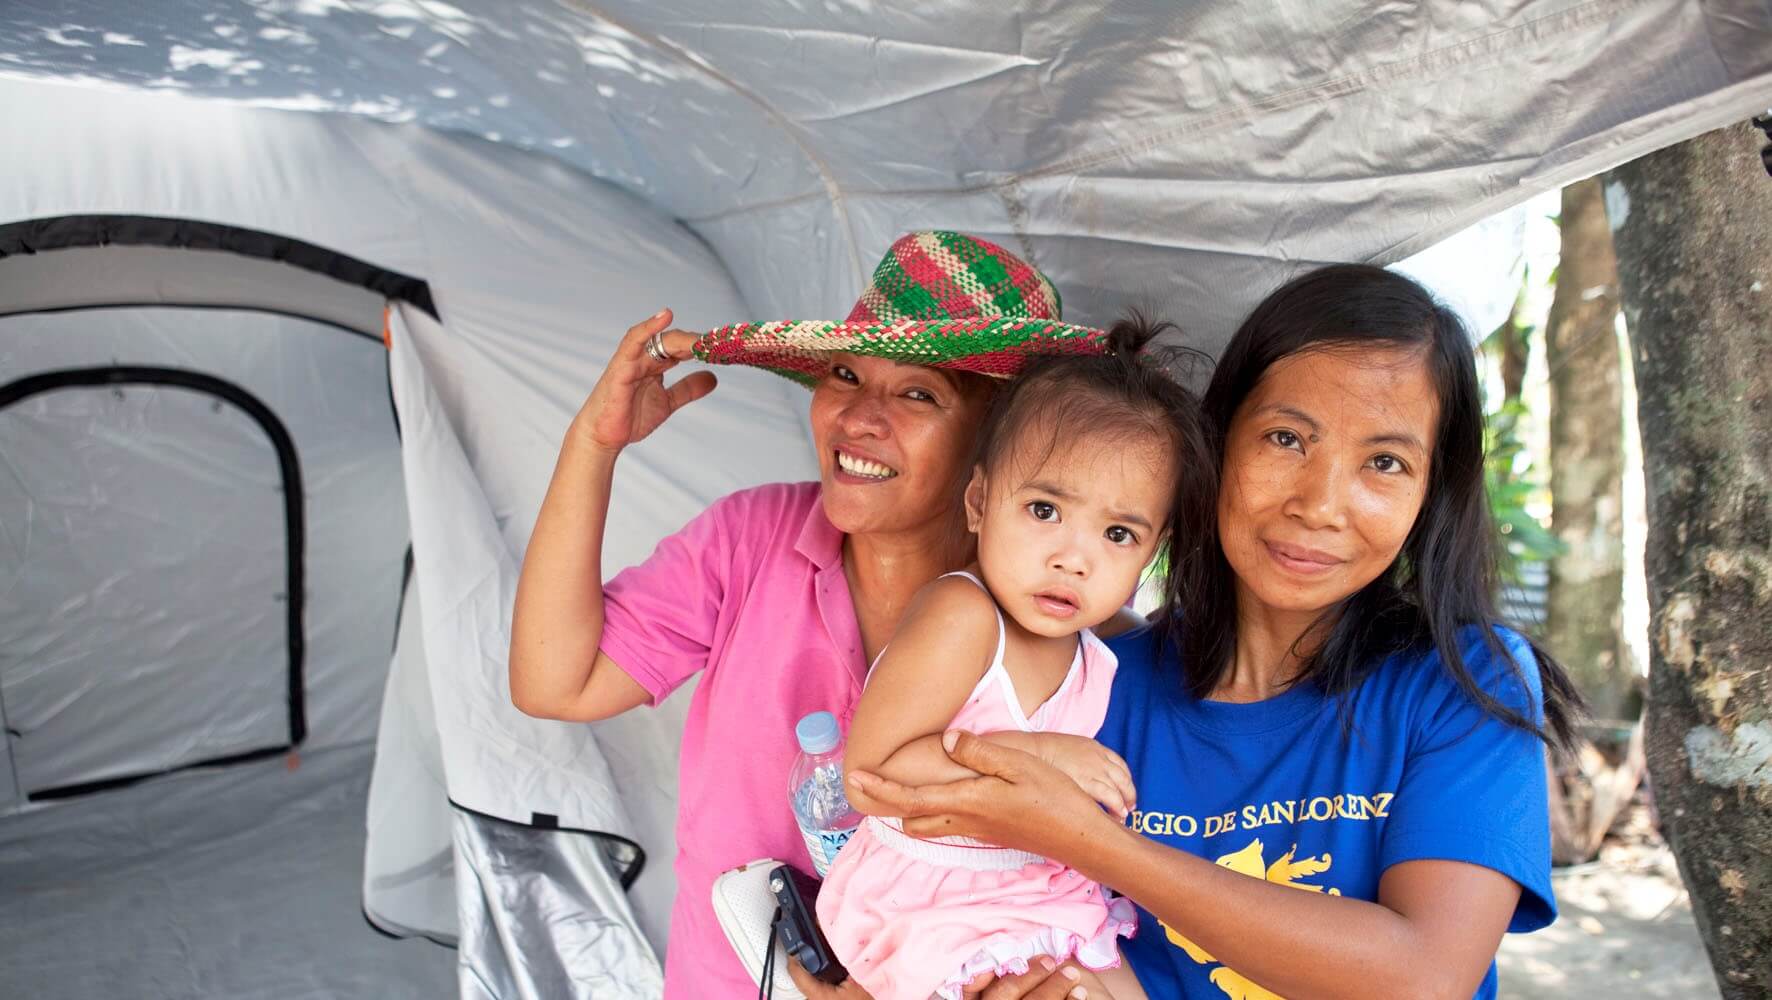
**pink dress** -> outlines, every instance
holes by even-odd
[[[1071,959],[1094,971],[1118,965],[1117,937],[1131,936],[1136,926],[1134,908],[1068,867],[1035,855],[957,837],[921,840],[906,836],[897,820],[868,817],[837,856],[819,892],[816,914],[831,946],[850,973],[877,1000],[922,1000],[933,995],[958,1000],[962,986],[981,972],[1022,974],[1036,956]],[[1004,626],[998,610],[999,643],[990,665],[949,727],[975,732],[1014,730],[1094,736],[1104,719],[1117,660],[1089,629],[1080,633],[1078,652],[1058,689],[1030,718],[1023,713],[1004,663]]]

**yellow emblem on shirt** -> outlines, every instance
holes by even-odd
[[[1265,863],[1262,842],[1258,837],[1241,850],[1219,857],[1216,864],[1242,874],[1300,890],[1340,895],[1336,888],[1304,883],[1300,880],[1327,872],[1333,862],[1330,854],[1295,860],[1296,844],[1270,866]],[[1221,964],[1210,971],[1209,978],[1230,1000],[1285,1000]],[[1192,960],[1201,965],[1217,964],[1214,957],[1166,924],[1162,924],[1169,941],[1186,952]]]

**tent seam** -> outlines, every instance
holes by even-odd
[[[566,5],[604,21],[650,44],[702,73],[758,107],[786,134],[815,169],[842,227],[849,259],[857,286],[864,282],[866,274],[859,255],[856,237],[846,203],[846,195],[830,167],[792,121],[759,94],[716,68],[711,63],[688,48],[654,33],[639,30],[585,0],[562,0]],[[815,191],[795,200],[817,197]]]
[[[16,804],[25,798],[24,791],[19,778],[16,754],[10,750],[13,732],[7,719],[5,708],[4,691],[0,688],[0,728],[0,735],[4,735],[8,743],[7,760],[11,774],[13,793],[12,803]]]

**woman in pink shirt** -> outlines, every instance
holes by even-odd
[[[711,884],[717,873],[756,858],[800,859],[805,850],[788,805],[786,786],[796,720],[813,711],[830,710],[847,726],[868,669],[918,588],[973,558],[959,496],[971,467],[976,431],[995,385],[1031,354],[1100,351],[1102,332],[1061,323],[1059,296],[1044,276],[1000,247],[958,233],[909,234],[892,246],[848,320],[842,322],[742,324],[701,337],[671,329],[668,309],[630,329],[569,429],[526,555],[516,599],[510,669],[513,702],[531,716],[595,721],[659,701],[697,672],[705,673],[686,719],[680,773],[676,898],[666,959],[666,997],[675,1000],[741,997],[757,989],[725,941],[711,910]],[[714,375],[698,371],[666,387],[663,374],[689,358],[765,366],[812,388],[810,419],[820,467],[819,482],[769,485],[728,495],[662,543],[648,560],[604,582],[600,561],[615,464],[622,449],[645,438],[676,410],[715,389]]]

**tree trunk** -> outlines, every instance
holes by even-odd
[[[1636,683],[1621,632],[1624,566],[1622,499],[1624,460],[1621,362],[1616,331],[1618,268],[1598,177],[1567,186],[1562,192],[1561,249],[1556,287],[1547,322],[1546,339],[1550,389],[1550,487],[1553,499],[1552,530],[1564,548],[1552,561],[1547,599],[1546,639],[1550,648],[1571,673],[1597,717],[1628,720],[1638,709]]]
[[[1527,291],[1523,286],[1500,332],[1501,370],[1504,400],[1511,401],[1521,399],[1528,360],[1527,332],[1519,323],[1518,316]]]
[[[1743,124],[1652,154],[1607,175],[1606,202],[1614,225],[1625,309],[1633,339],[1647,486],[1648,531],[1646,562],[1653,634],[1647,756],[1658,810],[1683,874],[1724,998],[1772,997],[1772,183],[1759,159],[1762,138]]]

